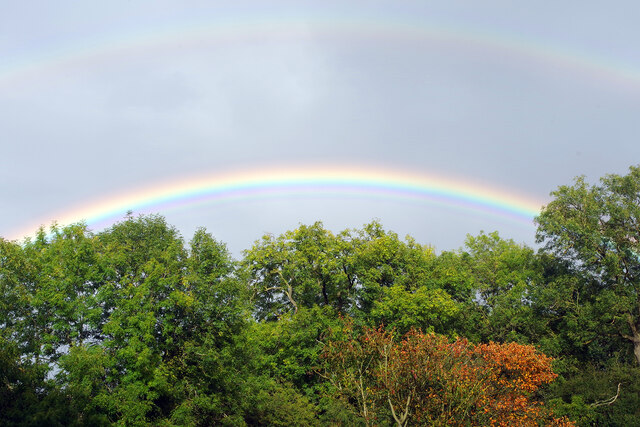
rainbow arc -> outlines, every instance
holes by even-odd
[[[112,222],[123,216],[129,210],[137,213],[156,212],[205,204],[226,203],[237,203],[250,200],[297,196],[313,198],[324,197],[368,198],[384,200],[411,200],[431,206],[437,205],[459,210],[494,216],[531,226],[534,217],[538,214],[543,202],[529,197],[479,185],[473,182],[457,180],[444,176],[423,174],[378,167],[355,167],[309,166],[237,171],[233,172],[196,176],[174,181],[153,184],[130,191],[126,191],[77,206],[43,219],[36,224],[29,225],[16,232],[12,238],[18,239],[31,234],[40,226],[55,221],[61,225],[84,221],[90,226]]]
[[[74,40],[49,47],[41,51],[30,51],[18,56],[6,58],[0,66],[0,85],[13,84],[23,79],[47,77],[56,70],[65,69],[69,67],[124,63],[142,53],[156,52],[161,53],[180,52],[190,48],[209,47],[213,45],[232,46],[238,43],[265,40],[296,40],[320,37],[342,40],[358,39],[392,41],[426,41],[461,49],[469,49],[498,55],[512,62],[536,63],[551,73],[564,69],[609,85],[623,87],[629,90],[640,90],[640,70],[633,66],[580,51],[560,48],[544,41],[524,39],[514,34],[495,34],[478,29],[461,27],[450,27],[414,22],[410,18],[396,19],[365,18],[346,15],[307,17],[264,15],[255,14],[224,19],[212,19],[185,22],[172,26],[147,28],[97,35],[87,39]]]

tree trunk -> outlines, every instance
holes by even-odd
[[[631,336],[624,334],[621,336],[629,340],[633,343],[634,349],[634,354],[637,362],[640,366],[640,333],[639,329],[634,321],[633,316],[629,313],[627,313],[627,323],[631,330],[632,334]]]

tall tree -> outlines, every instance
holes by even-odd
[[[539,262],[533,250],[527,246],[516,244],[513,240],[501,238],[496,231],[488,234],[482,233],[477,236],[468,236],[466,242],[467,264],[474,283],[475,297],[473,307],[479,316],[474,327],[481,335],[482,341],[514,341],[522,343],[535,342],[544,328],[534,316],[534,310],[538,300],[538,289],[543,279]]]
[[[538,226],[537,241],[545,244],[544,249],[559,258],[571,262],[576,273],[581,274],[584,278],[579,297],[588,306],[590,315],[596,320],[602,334],[615,334],[631,344],[636,360],[640,365],[640,167],[631,166],[627,175],[622,176],[611,174],[603,177],[598,185],[588,185],[583,177],[577,177],[573,186],[562,186],[552,193],[554,198],[542,211],[537,220]],[[615,336],[608,339],[615,340]]]
[[[3,299],[7,305],[5,313],[6,319],[5,327],[14,330],[14,337],[25,353],[38,360],[42,358],[55,363],[68,347],[99,339],[100,311],[97,300],[97,290],[103,282],[103,272],[99,264],[95,237],[81,223],[62,228],[53,225],[48,235],[42,228],[34,240],[28,240],[22,245],[4,241],[0,250],[2,261],[0,268],[0,289],[7,293]]]
[[[71,269],[81,252],[70,250],[83,247],[71,243],[84,240],[63,228],[61,244],[58,238],[38,243],[64,259],[38,256],[41,268],[36,276],[36,303],[47,309],[51,319],[45,326],[45,339],[50,335],[65,337],[90,332],[87,339],[71,341],[71,345],[60,349],[58,379],[70,393],[83,416],[103,413],[110,421],[130,425],[167,422],[216,424],[225,416],[226,396],[237,396],[239,392],[227,350],[246,322],[246,296],[243,285],[233,277],[233,264],[225,246],[219,243],[203,230],[197,231],[188,250],[178,232],[161,216],[131,217],[94,236],[85,237],[92,245],[82,261],[77,261],[82,268]],[[74,327],[76,318],[88,318],[83,328]],[[79,289],[75,299],[70,297],[72,284]],[[56,326],[57,319],[68,320],[69,326]],[[73,310],[67,309],[69,302],[75,302]],[[93,264],[100,274],[93,274]]]
[[[298,229],[287,232],[277,237],[266,235],[254,244],[252,248],[245,252],[244,265],[249,278],[249,284],[254,295],[256,314],[259,319],[273,319],[290,312],[295,313],[302,307],[310,307],[314,305],[331,306],[344,310],[349,304],[350,295],[353,290],[353,283],[349,277],[347,261],[343,255],[343,244],[334,234],[324,228],[320,221],[312,225],[301,225]]]
[[[384,230],[379,222],[375,221],[365,225],[361,230],[347,230],[341,234],[342,238],[349,242],[352,248],[350,254],[350,263],[357,286],[356,305],[366,316],[384,296],[387,289],[396,285],[411,294],[424,286],[431,287],[431,265],[435,257],[433,249],[429,246],[420,245],[409,236],[404,241],[394,232]]]

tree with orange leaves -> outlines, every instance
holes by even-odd
[[[554,418],[550,411],[533,398],[533,394],[541,385],[551,382],[556,376],[551,369],[551,359],[535,350],[533,346],[494,343],[475,345],[462,338],[451,342],[444,336],[412,330],[397,341],[393,332],[380,328],[376,329],[366,328],[359,334],[355,332],[351,320],[345,320],[342,331],[333,331],[322,355],[324,364],[321,374],[333,384],[338,395],[361,415],[367,425],[376,425],[390,421],[401,427],[410,424],[444,426],[458,425],[533,426],[544,425],[569,426],[574,425],[567,420]]]

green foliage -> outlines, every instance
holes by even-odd
[[[99,416],[90,415],[83,417],[74,405],[70,404],[72,395],[67,390],[63,391],[46,378],[48,366],[21,358],[18,346],[12,342],[0,337],[0,426],[78,426],[86,423],[97,426],[104,425],[106,420]]]
[[[577,276],[582,277],[575,292],[580,295],[581,314],[588,319],[583,321],[596,329],[598,336],[605,339],[592,338],[600,345],[604,358],[610,357],[611,353],[624,346],[621,339],[631,344],[636,360],[640,364],[640,229],[638,225],[640,218],[640,167],[631,167],[627,176],[609,175],[602,178],[599,185],[588,185],[582,177],[577,178],[573,186],[562,186],[551,194],[555,197],[537,218],[538,226],[537,240],[544,243],[546,251],[571,264]]]
[[[51,237],[47,239],[42,229],[35,240],[26,242],[23,247],[4,242],[2,246],[2,273],[0,277],[1,287],[8,292],[6,303],[12,305],[6,307],[6,327],[19,335],[16,340],[23,348],[23,352],[38,359],[43,357],[55,362],[68,346],[95,338],[96,328],[100,322],[100,315],[97,309],[96,292],[103,282],[95,246],[95,239],[86,229],[85,225],[79,224],[60,229],[54,225],[51,230]]]
[[[73,398],[72,406],[78,410],[82,419],[102,419],[127,425],[138,425],[170,419],[175,411],[184,413],[185,403],[194,401],[193,396],[200,393],[210,400],[234,387],[224,374],[228,356],[221,356],[232,343],[247,321],[246,287],[233,274],[234,266],[225,246],[217,242],[203,230],[197,231],[188,252],[179,234],[158,215],[127,219],[97,235],[90,234],[83,225],[74,225],[61,229],[54,226],[47,237],[42,230],[34,241],[27,241],[23,247],[2,240],[0,286],[6,296],[2,336],[21,346],[22,357],[45,361],[43,375],[49,370],[56,372],[57,380]],[[209,368],[205,376],[199,371],[204,367]]]
[[[497,232],[488,234],[481,233],[477,236],[468,236],[466,243],[467,257],[465,258],[472,278],[475,295],[473,308],[476,314],[474,323],[482,341],[492,341],[505,342],[512,341],[527,343],[538,339],[542,328],[534,312],[537,301],[537,290],[542,280],[537,259],[533,250],[523,245],[518,245],[513,241],[500,238]]]
[[[462,303],[468,303],[472,302],[475,296],[475,280],[471,270],[469,253],[461,252],[444,251],[438,256],[431,259],[427,281],[431,288],[445,290],[456,301]]]
[[[386,288],[396,285],[404,288],[408,291],[414,291],[421,287],[429,285],[430,269],[431,262],[435,256],[431,247],[420,245],[410,238],[403,242],[395,233],[384,231],[379,223],[373,222],[364,226],[362,230],[347,231],[342,234],[343,238],[351,244],[351,263],[358,291],[355,302],[360,311],[366,316],[373,309],[375,302],[381,299]]]
[[[303,308],[295,315],[287,315],[277,322],[261,322],[253,324],[247,331],[247,347],[254,350],[255,372],[269,375],[292,384],[309,394],[314,393],[313,387],[317,381],[314,371],[319,362],[319,355],[322,350],[322,337],[329,328],[338,324],[338,320],[334,310],[328,307],[315,306],[309,309]]]
[[[615,363],[604,370],[588,366],[580,372],[553,384],[550,391],[555,397],[549,399],[549,403],[556,413],[568,416],[580,425],[635,426],[640,426],[640,369],[634,366],[624,366]]]
[[[310,426],[321,425],[316,416],[318,409],[311,403],[309,399],[288,383],[283,384],[266,377],[252,377],[245,384],[245,398],[243,403],[245,415],[244,420],[248,425],[281,426]]]
[[[295,313],[302,307],[310,308],[315,305],[331,306],[339,310],[345,310],[349,307],[351,296],[354,290],[354,283],[350,275],[349,259],[343,256],[344,243],[318,222],[310,226],[301,226],[296,230],[287,232],[277,238],[271,235],[266,235],[249,250],[245,252],[244,264],[254,296],[257,319],[275,319],[287,313]]]
[[[419,328],[425,331],[442,333],[448,331],[453,318],[459,313],[461,306],[457,303],[443,289],[429,289],[425,287],[421,287],[412,292],[399,285],[383,288],[381,300],[375,302],[370,315],[370,322],[375,325],[383,324],[388,327],[395,329],[402,333],[406,333],[413,328]]]

